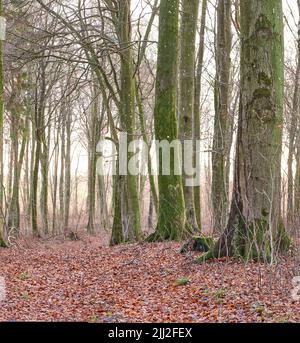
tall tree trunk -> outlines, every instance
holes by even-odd
[[[32,187],[31,206],[31,210],[32,226],[32,230],[35,236],[39,234],[37,219],[37,199],[38,181],[39,169],[41,150],[41,144],[39,140],[37,140],[35,150],[34,163],[32,179]],[[40,134],[36,133],[36,137]]]
[[[64,194],[65,198],[64,205],[65,206],[64,213],[64,228],[68,228],[69,226],[70,203],[71,195],[71,133],[72,115],[70,107],[67,112],[66,125],[66,142],[65,175],[65,189]]]
[[[11,137],[13,146],[14,156],[13,180],[12,195],[11,195],[9,208],[7,226],[9,230],[12,230],[15,235],[18,235],[20,230],[20,206],[19,202],[20,182],[21,171],[24,157],[28,133],[26,125],[23,131],[21,147],[19,152],[19,142],[18,144],[19,136],[19,120],[20,122],[19,114],[15,113],[12,113],[13,117],[12,120],[13,132],[13,136]],[[27,118],[24,123],[28,123]]]
[[[150,150],[151,147],[148,140],[146,132],[146,125],[145,114],[143,105],[142,100],[142,96],[141,91],[138,86],[136,81],[135,83],[136,85],[136,96],[138,111],[140,121],[141,131],[142,136],[144,141],[147,145],[148,149],[148,164],[147,166],[148,170],[148,174],[152,199],[153,199],[153,204],[156,212],[157,214],[158,208],[158,197],[155,184],[155,180],[154,176],[152,172],[152,166]]]
[[[30,191],[30,199],[29,205],[27,210],[27,214],[31,221],[31,227],[33,226],[32,223],[32,209],[34,193],[33,186],[33,178],[34,170],[35,160],[36,140],[36,132],[35,113],[32,113],[31,128],[31,140],[30,159],[30,169],[29,173],[30,177],[30,181],[29,185]]]
[[[60,159],[60,168],[59,189],[59,194],[60,222],[60,226],[63,232],[65,230],[64,226],[64,222],[65,214],[64,216],[65,207],[64,202],[65,198],[64,198],[65,176],[65,166],[66,144],[66,137],[65,139],[66,134],[65,129],[66,131],[66,116],[67,104],[65,103],[65,99],[64,99],[61,106],[60,120],[61,130],[61,138]]]
[[[52,176],[53,181],[53,185],[52,206],[53,211],[52,215],[52,233],[54,236],[57,232],[57,218],[56,220],[57,214],[57,206],[58,176],[59,153],[59,148],[60,128],[60,124],[58,123],[56,130],[56,136],[54,136],[55,146],[54,158],[53,177]]]
[[[105,176],[98,173],[97,177],[98,193],[99,212],[100,216],[100,220],[101,228],[105,230],[109,228],[109,218],[107,202],[107,193],[106,189]],[[98,117],[97,128],[98,126],[97,133],[97,139],[101,140],[102,134],[102,122],[106,112],[106,108],[105,103],[102,98],[101,113],[101,115],[99,119]],[[99,162],[97,159],[97,170],[99,170],[98,168],[104,169],[104,165],[99,165],[98,167],[98,163],[103,163],[102,159],[99,159]],[[98,97],[100,102],[100,94]]]
[[[133,67],[132,48],[130,47],[131,37],[130,6],[130,0],[119,0],[119,36],[121,49],[121,58],[120,93],[121,97],[120,120],[122,131],[128,134],[127,148],[134,139],[135,133],[135,85],[133,75]],[[140,205],[137,184],[137,176],[130,173],[124,177],[125,181],[126,199],[124,204],[125,216],[124,220],[127,222],[128,232],[128,236],[124,237],[130,241],[138,241],[142,239]],[[134,153],[128,152],[127,157],[127,163]]]
[[[88,218],[87,231],[92,234],[95,233],[95,212],[96,190],[96,166],[97,158],[96,154],[97,136],[97,118],[99,115],[99,98],[97,95],[98,89],[94,83],[92,92],[93,96],[93,102],[91,107],[89,124],[88,133],[89,137],[88,142],[88,152],[89,156],[88,163],[88,196],[87,200],[88,206]]]
[[[281,0],[253,0],[241,2],[241,94],[239,119],[236,154],[234,192],[228,224],[214,250],[209,252],[200,258],[199,261],[212,256],[237,255],[242,256],[248,260],[254,258],[272,262],[276,249],[288,249],[290,242],[281,220],[280,197],[281,164],[283,108],[283,84],[284,80],[283,69],[283,23],[282,4]]]
[[[202,3],[201,17],[200,30],[200,37],[198,55],[197,68],[195,78],[195,83],[194,106],[194,142],[200,141],[201,137],[200,101],[201,95],[201,84],[203,65],[204,50],[205,34],[206,16],[207,10],[207,0],[203,0]],[[200,185],[194,187],[194,203],[197,222],[198,228],[200,229],[202,228],[201,221],[201,189]],[[200,154],[200,151],[197,151],[197,146],[194,146],[194,151],[196,151],[196,154]],[[197,156],[195,156],[194,163],[196,160]]]
[[[193,142],[194,115],[195,69],[195,45],[199,4],[199,0],[184,0],[182,6],[180,33],[180,52],[179,75],[179,115],[180,121],[179,134],[183,148],[188,141]],[[195,175],[189,175],[190,171],[187,172],[186,165],[188,161],[199,163],[199,152],[196,160],[194,151],[195,145],[192,145],[192,153],[189,157],[186,149],[183,150],[183,186],[185,203],[186,217],[189,224],[195,232],[199,231],[196,216],[194,204],[194,186],[199,181]],[[199,171],[196,164],[196,175],[198,175]],[[199,151],[199,143],[196,147]]]
[[[41,178],[40,201],[40,207],[42,223],[43,232],[48,235],[48,178],[49,170],[48,172],[49,156],[49,144],[48,140],[46,136],[44,112],[43,110],[43,116],[41,120],[41,156],[40,160],[41,170]]]
[[[155,129],[155,136],[158,141],[165,140],[171,142],[178,139],[178,127],[176,111],[178,74],[177,62],[178,56],[178,24],[179,4],[179,0],[165,0],[160,3],[158,51],[156,82],[156,91],[154,115]],[[172,149],[170,161],[170,175],[163,175],[162,170],[163,163],[162,158],[162,152],[160,148],[159,155],[159,169],[158,182],[159,196],[158,221],[155,233],[148,237],[149,241],[170,239],[175,240],[182,239],[185,233],[186,223],[185,207],[182,183],[182,176],[174,174],[175,165],[180,165],[180,159],[177,153],[176,149]]]
[[[23,187],[24,191],[24,195],[23,210],[25,215],[26,221],[26,226],[29,227],[30,225],[30,153],[29,155],[30,149],[30,138],[32,133],[31,128],[30,121],[30,117],[32,114],[32,108],[29,100],[27,106],[29,110],[26,119],[27,136],[26,143],[24,161],[25,167],[24,165]]]
[[[230,57],[232,37],[231,30],[231,0],[219,0],[217,10],[216,64],[215,95],[215,115],[212,160],[212,188],[211,193],[212,199],[213,221],[213,227],[214,231],[219,232],[225,227],[226,223],[227,206],[226,179],[225,163],[229,142],[228,143],[229,121],[229,91],[230,71],[231,61]]]
[[[19,139],[18,134],[19,128],[19,115],[14,108],[11,111],[11,119],[10,136],[12,153],[11,158],[12,156],[12,187],[10,197],[7,223],[7,227],[11,234],[18,235],[19,233],[20,209],[19,206],[19,186],[18,182],[19,178],[18,162],[19,148]]]
[[[6,245],[4,241],[4,219],[3,196],[3,184],[4,180],[3,175],[4,168],[3,167],[3,135],[4,113],[4,86],[3,63],[3,43],[4,42],[0,41],[0,247],[5,247]],[[2,17],[3,11],[3,7],[2,0],[0,0],[0,14]]]
[[[297,49],[297,63],[292,107],[291,122],[289,134],[289,140],[288,165],[288,176],[287,174],[288,182],[287,211],[287,222],[289,227],[293,225],[294,219],[299,218],[300,210],[300,145],[299,122],[300,98],[299,91],[300,93],[300,17],[299,19],[298,26]],[[293,164],[295,151],[295,146],[297,149],[296,160],[296,166],[295,183],[293,176]],[[300,16],[300,0],[298,0],[298,11]]]

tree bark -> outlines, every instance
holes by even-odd
[[[4,220],[5,220],[4,216],[3,199],[3,181],[4,183],[3,174],[3,134],[4,112],[4,86],[3,63],[3,43],[4,42],[0,41],[0,247],[5,247],[6,245],[4,239]],[[4,14],[3,13],[3,5],[2,0],[0,0],[0,15]]]
[[[195,84],[194,107],[194,142],[200,141],[201,137],[201,116],[200,109],[201,87],[203,64],[204,51],[205,33],[206,18],[207,8],[207,0],[203,0],[202,3],[201,17],[200,30],[200,37],[198,55],[197,68],[195,78]],[[198,228],[200,229],[202,228],[201,221],[201,186],[194,186],[194,203],[197,222]],[[201,151],[197,151],[197,147],[195,145],[194,149],[197,155]],[[194,160],[196,162],[196,156]]]
[[[193,132],[194,124],[194,114],[195,68],[195,45],[199,4],[199,0],[184,0],[182,6],[180,38],[180,52],[179,75],[179,112],[180,124],[179,129],[182,146],[184,146],[185,141],[192,141],[194,136]],[[188,175],[184,166],[185,160],[189,157],[183,155],[183,185],[185,204],[186,217],[189,224],[195,233],[199,230],[196,217],[194,202],[194,185],[190,185],[188,184],[195,176]],[[194,162],[195,162],[194,158],[195,150],[189,158]],[[193,144],[193,151],[195,147]],[[183,153],[185,155],[185,149]]]
[[[283,23],[282,4],[281,0],[254,0],[241,2],[241,92],[238,131],[236,152],[234,190],[229,219],[225,230],[214,249],[199,258],[199,262],[214,256],[238,255],[246,259],[256,259],[273,262],[276,251],[289,249],[290,243],[281,219],[280,196],[283,107],[283,84],[284,80],[283,69],[284,64],[283,51]]]
[[[287,222],[289,227],[294,226],[294,220],[297,219],[299,220],[300,208],[300,145],[299,122],[300,98],[299,91],[300,93],[300,20],[299,18],[298,26],[297,49],[297,63],[292,107],[291,122],[289,134],[289,140],[288,165],[288,186],[287,209]],[[297,149],[296,158],[296,166],[295,181],[293,175],[293,165],[295,152],[295,148]],[[298,0],[298,11],[300,15],[300,0]]]
[[[225,163],[229,142],[228,143],[229,123],[229,109],[230,71],[231,61],[230,57],[232,37],[231,30],[231,0],[219,0],[217,10],[216,64],[215,95],[215,112],[214,129],[212,159],[212,187],[211,191],[213,220],[213,230],[220,233],[224,228],[226,224],[227,208],[226,177]]]
[[[178,81],[178,67],[177,63],[178,55],[178,24],[179,4],[179,0],[168,0],[160,2],[158,53],[157,62],[156,86],[155,107],[154,112],[155,136],[157,141],[166,140],[170,142],[178,139],[178,127],[176,109],[177,94],[176,90]],[[158,221],[155,233],[148,237],[148,241],[163,240],[179,240],[184,238],[186,222],[185,207],[181,175],[175,175],[174,170],[174,165],[180,163],[179,157],[174,150],[171,154],[170,163],[170,175],[162,175],[162,155],[160,150],[158,183],[159,195]]]
[[[135,85],[133,77],[133,66],[132,49],[129,45],[131,41],[130,3],[130,0],[119,0],[119,35],[121,51],[120,96],[120,122],[122,131],[127,133],[128,137],[127,147],[134,139],[135,133]],[[137,176],[129,174],[124,176],[124,183],[126,195],[125,203],[123,207],[125,218],[123,220],[127,221],[128,233],[126,240],[133,241],[140,241],[142,238],[141,221],[140,206],[137,185]],[[128,152],[127,160],[128,162],[133,155],[133,153]]]
[[[93,101],[90,112],[90,116],[88,132],[88,152],[89,156],[88,165],[88,218],[87,231],[91,234],[95,234],[95,212],[96,190],[96,158],[97,158],[96,154],[97,136],[98,132],[97,127],[97,116],[99,116],[99,97],[97,93],[98,91],[96,85],[93,85],[93,89],[92,91],[93,97]]]

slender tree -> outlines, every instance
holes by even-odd
[[[194,107],[194,142],[200,141],[201,137],[201,131],[200,127],[201,123],[200,116],[200,106],[201,90],[201,86],[203,66],[205,35],[206,16],[207,10],[207,0],[203,0],[202,3],[201,15],[200,32],[200,36],[198,52],[197,59],[197,65],[195,79],[195,84]],[[201,229],[201,188],[199,184],[194,187],[194,203],[197,222],[198,228]],[[197,146],[194,146],[194,152],[199,153],[197,150]]]
[[[97,118],[99,115],[99,99],[97,86],[95,83],[92,87],[92,91],[93,99],[90,111],[90,115],[88,129],[88,191],[87,200],[88,212],[88,218],[87,231],[92,234],[95,233],[95,211],[96,189],[96,160],[97,162],[96,150],[98,130],[97,129]]]
[[[291,226],[294,219],[299,218],[300,208],[300,147],[299,122],[300,100],[300,31],[300,16],[299,18],[298,26],[297,49],[297,64],[296,69],[292,107],[291,120],[289,134],[289,143],[288,162],[287,160],[288,168],[288,187],[287,210],[287,221],[289,226]],[[293,165],[295,152],[296,150],[296,166],[295,181],[294,183],[293,170]],[[298,11],[300,15],[300,0],[298,0]]]
[[[4,111],[4,85],[3,64],[3,43],[0,39],[0,247],[4,247],[6,245],[4,241],[3,235],[4,221],[3,195],[3,170],[4,172],[3,163],[3,133]],[[2,0],[0,0],[0,16],[4,15],[3,14],[3,5]]]
[[[212,187],[211,192],[213,216],[213,229],[219,233],[226,225],[227,200],[226,185],[226,175],[225,168],[226,154],[228,149],[229,115],[230,68],[231,62],[230,58],[232,37],[231,30],[231,0],[219,0],[217,8],[217,24],[216,47],[216,64],[215,95],[215,108],[214,131],[212,157]]]
[[[30,113],[27,113],[27,108],[20,101],[22,98],[22,94],[26,87],[27,74],[19,74],[16,78],[13,74],[13,81],[12,81],[14,90],[11,96],[11,101],[8,102],[8,108],[11,114],[11,140],[13,155],[13,180],[12,193],[10,197],[10,201],[8,213],[7,226],[11,234],[18,235],[20,228],[20,201],[19,197],[20,191],[20,183],[22,166],[24,157],[28,133],[28,117]],[[19,146],[20,134],[22,138],[21,147]]]
[[[194,134],[193,135],[194,121],[194,114],[195,70],[195,45],[199,4],[199,0],[184,0],[182,4],[182,8],[180,32],[180,44],[179,83],[179,105],[180,131],[180,137],[183,147],[186,141],[192,142]],[[199,231],[196,216],[194,202],[194,184],[189,184],[191,181],[191,175],[188,175],[184,167],[184,160],[190,156],[183,156],[183,171],[184,175],[183,180],[184,184],[183,186],[187,221],[191,226],[195,232]],[[193,160],[194,155],[192,154],[189,159]]]

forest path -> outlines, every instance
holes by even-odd
[[[300,321],[300,303],[291,298],[292,280],[295,273],[295,261],[284,258],[276,268],[256,263],[245,264],[239,261],[227,260],[212,261],[202,265],[197,265],[193,262],[196,255],[192,253],[182,255],[178,253],[180,245],[176,243],[136,244],[111,247],[100,247],[99,240],[95,239],[73,242],[40,244],[36,247],[30,246],[0,250],[0,276],[4,277],[7,291],[6,299],[0,303],[0,320],[5,321],[33,320],[46,321],[137,322],[246,322],[256,321],[277,322]]]

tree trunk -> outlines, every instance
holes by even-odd
[[[170,142],[178,139],[178,127],[176,111],[176,106],[178,75],[177,61],[178,57],[178,24],[179,0],[166,0],[161,2],[160,6],[159,27],[158,52],[157,62],[156,89],[154,116],[155,128],[155,136],[157,141],[166,140]],[[174,166],[180,164],[180,160],[175,148],[172,151],[170,161],[170,175],[162,175],[162,154],[160,150],[158,178],[159,199],[158,216],[158,221],[155,233],[148,237],[148,241],[163,240],[178,240],[182,239],[185,233],[186,220],[184,199],[182,183],[182,177],[174,173]]]
[[[69,214],[70,210],[71,188],[71,133],[72,115],[70,107],[67,112],[66,125],[66,146],[65,167],[65,189],[64,194],[65,198],[64,203],[65,208],[64,209],[64,227],[66,230],[69,226]]]
[[[299,18],[298,26],[297,49],[298,49],[297,64],[294,89],[292,109],[290,130],[289,133],[289,140],[288,165],[288,186],[287,209],[287,222],[289,227],[293,225],[294,219],[299,219],[300,209],[300,145],[299,122],[300,98],[299,94],[300,90],[300,20]],[[297,147],[296,162],[296,168],[295,183],[293,176],[293,165],[295,150]],[[298,0],[298,11],[300,15],[300,0]]]
[[[116,245],[124,242],[123,227],[122,220],[121,199],[122,195],[124,192],[124,176],[118,174],[119,166],[119,156],[117,156],[117,159],[115,167],[116,169],[116,175],[113,176],[113,202],[114,214],[113,219],[112,232],[110,241],[110,245]]]
[[[96,156],[97,134],[97,116],[99,116],[99,98],[97,95],[97,89],[96,85],[93,85],[93,92],[92,90],[93,98],[93,103],[91,107],[89,124],[88,133],[88,155],[89,153],[88,162],[88,218],[87,231],[91,234],[95,234],[95,211],[96,189]]]
[[[234,191],[227,227],[213,250],[202,256],[199,261],[215,256],[238,255],[248,259],[256,259],[273,262],[275,252],[289,248],[290,242],[281,220],[280,197],[280,181],[283,110],[283,84],[284,80],[283,69],[283,17],[281,0],[254,0],[241,2],[241,92],[239,120],[236,153]]]
[[[55,235],[57,232],[57,227],[56,229],[57,222],[56,218],[57,214],[57,205],[58,175],[59,154],[59,148],[60,128],[60,124],[58,123],[56,130],[56,136],[54,135],[55,147],[54,160],[53,175],[52,179],[53,181],[53,185],[52,206],[53,211],[52,216],[52,235]]]
[[[216,64],[215,95],[215,111],[214,132],[212,158],[212,188],[211,192],[212,200],[213,222],[213,230],[220,233],[226,224],[227,207],[226,178],[225,161],[229,143],[228,141],[229,123],[229,93],[230,71],[231,61],[230,57],[232,36],[231,31],[231,0],[219,0],[217,10]]]
[[[207,10],[207,0],[203,0],[202,3],[201,17],[200,32],[200,37],[198,55],[197,68],[195,78],[195,83],[194,106],[194,142],[200,141],[201,137],[200,101],[201,95],[201,84],[203,65],[204,50],[205,34],[206,16]],[[202,228],[201,221],[201,186],[199,185],[194,187],[194,203],[197,222],[198,228],[200,229]],[[194,146],[194,150],[198,155],[201,151],[197,151],[197,146]],[[196,161],[196,155],[194,161]]]
[[[180,132],[180,137],[183,147],[186,141],[193,141],[194,113],[194,89],[195,61],[195,44],[199,4],[199,0],[184,0],[182,6],[180,38],[179,89],[179,104]],[[194,161],[195,151],[189,157],[186,150],[184,150],[183,163],[183,186],[185,203],[186,217],[189,224],[195,233],[199,230],[197,223],[194,202],[194,184],[190,184],[196,176],[191,175],[186,171],[185,164],[186,160],[190,159],[191,161],[199,163],[199,158]],[[199,173],[198,169],[195,173]],[[193,149],[196,147],[193,144]]]
[[[4,112],[4,86],[3,63],[3,43],[4,42],[0,41],[0,247],[5,247],[6,245],[4,241],[4,220],[5,220],[3,215],[4,213],[3,202],[3,181],[4,183],[3,174],[3,134]],[[4,14],[3,13],[3,7],[2,0],[0,0],[0,15]]]
[[[49,144],[48,140],[46,136],[44,112],[43,110],[43,117],[41,120],[41,156],[40,160],[41,168],[41,178],[40,201],[40,207],[42,223],[43,232],[48,235],[48,178],[49,170],[48,172],[49,156]],[[49,133],[50,135],[50,128]]]
[[[7,227],[11,231],[16,235],[18,235],[20,230],[20,206],[19,202],[20,182],[21,171],[24,157],[28,133],[25,125],[23,132],[21,147],[19,152],[19,143],[18,145],[19,137],[19,123],[20,119],[18,114],[13,111],[12,114],[13,117],[11,123],[12,127],[12,137],[11,137],[13,148],[14,155],[13,180],[12,194],[10,200],[8,215]],[[24,123],[28,124],[27,118]]]
[[[66,127],[66,113],[67,109],[66,107],[65,98],[62,102],[61,107],[60,117],[61,133],[61,138],[60,159],[60,169],[59,188],[59,192],[60,224],[61,230],[64,231],[64,222],[65,214],[64,216],[65,207],[64,202],[65,198],[64,198],[65,176],[65,167],[66,145],[66,131],[65,133]],[[62,92],[63,90],[63,84],[61,90]]]
[[[129,45],[131,41],[130,5],[130,0],[119,0],[119,34],[121,50],[121,71],[120,80],[121,84],[120,89],[121,97],[120,120],[122,130],[127,133],[128,137],[127,147],[134,139],[135,131],[135,85],[133,77],[133,68],[132,49]],[[141,221],[140,206],[137,185],[137,176],[129,174],[125,176],[126,206],[125,214],[128,227],[128,237],[125,238],[131,241],[138,241],[142,239]],[[128,162],[134,153],[128,152],[127,160]]]

